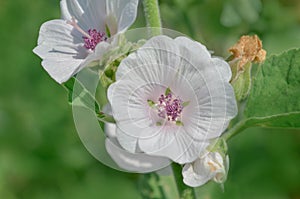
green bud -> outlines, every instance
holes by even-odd
[[[246,63],[243,68],[244,69],[239,68],[238,63],[239,65],[239,61],[232,61],[234,62],[230,62],[230,67],[231,65],[233,77],[232,78],[231,83],[234,89],[235,94],[237,101],[241,101],[247,98],[248,95],[250,91],[251,85],[251,75],[252,63],[250,62]]]

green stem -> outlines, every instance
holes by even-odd
[[[147,27],[152,28],[151,30],[151,34],[152,36],[161,35],[162,33],[161,26],[162,28],[161,21],[159,7],[158,0],[143,0],[143,4],[145,17],[146,19]]]
[[[227,141],[233,137],[240,132],[247,128],[246,122],[247,122],[246,120],[242,120],[239,122],[231,128],[220,137]]]
[[[172,167],[173,173],[177,187],[179,193],[180,199],[196,199],[196,197],[195,192],[193,188],[188,186],[184,184],[182,174],[182,166],[176,163],[172,163]]]

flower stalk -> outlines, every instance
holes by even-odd
[[[233,137],[234,136],[241,132],[245,129],[247,128],[246,122],[247,122],[246,120],[242,120],[236,124],[221,136],[221,138],[222,138],[226,141],[227,141]]]
[[[145,17],[146,19],[147,27],[151,28],[151,32],[150,30],[151,36],[155,36],[163,34],[162,33],[161,26],[162,28],[161,21],[160,12],[159,7],[158,0],[143,0],[143,5]]]

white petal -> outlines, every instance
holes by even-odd
[[[116,131],[117,129],[115,124],[111,123],[105,123],[105,129],[104,131],[107,136],[111,138],[116,138]]]
[[[197,187],[202,185],[206,183],[210,180],[212,176],[206,174],[204,175],[197,175],[194,170],[193,164],[192,164],[188,163],[190,164],[185,164],[182,171],[183,179],[184,183],[189,186],[193,187]],[[199,168],[200,170],[205,171],[206,169],[202,164]]]
[[[136,72],[143,73],[141,78],[150,78],[143,81],[147,82],[155,80],[160,82],[165,79],[168,78],[169,74],[170,68],[176,71],[177,67],[180,62],[180,56],[178,47],[171,38],[164,36],[156,36],[147,41],[145,45],[143,46],[135,53],[130,54],[127,58],[122,61],[120,65],[116,74],[116,79],[118,80],[122,78],[122,76],[130,74],[129,72]],[[138,70],[135,68],[142,68],[142,70]],[[164,68],[167,67],[167,69]]]
[[[187,125],[189,128],[188,133],[196,139],[203,139],[203,135],[207,139],[218,137],[227,127],[229,122],[237,113],[237,107],[232,86],[228,83],[231,77],[231,71],[229,66],[225,61],[218,58],[210,58],[210,54],[204,46],[187,38],[181,37],[174,40],[185,48],[180,48],[182,56],[192,65],[193,72],[184,72],[184,77],[190,80],[194,92],[197,97],[197,104],[190,104],[194,109],[189,111],[184,110],[189,113],[189,118],[191,118]],[[184,84],[180,84],[179,86],[184,86]],[[184,91],[188,89],[180,89]]]
[[[123,132],[121,129],[117,128],[116,135],[118,141],[123,148],[132,153],[135,153],[137,150],[137,140],[138,140],[137,138],[132,136],[127,132]]]
[[[46,22],[42,25],[40,30],[38,42],[38,46],[32,51],[43,59],[42,65],[49,75],[59,83],[67,81],[74,73],[78,68],[86,56],[86,52],[80,44],[76,44],[78,37],[72,33],[72,27],[62,20],[54,20]]]
[[[218,109],[210,116],[217,119],[220,116],[233,118],[236,114],[236,107],[235,100],[231,97],[234,97],[232,88],[229,82],[231,76],[231,72],[230,67],[227,62],[219,58],[211,58],[210,60],[210,55],[205,46],[199,43],[184,37],[179,37],[174,40],[185,48],[180,48],[182,56],[186,58],[192,65],[198,68],[200,74],[195,75],[199,80],[200,75],[204,81],[198,84],[198,88],[202,89],[199,96],[200,100],[205,99],[205,96],[209,97],[212,101],[212,107],[219,107],[214,105],[217,104],[224,109],[227,109],[225,116],[222,114],[219,114],[225,112]],[[200,81],[191,81],[191,83],[196,82],[198,83]],[[197,90],[197,85],[195,86],[195,90]],[[200,101],[199,105],[203,104]],[[226,105],[222,106],[225,102]],[[206,59],[209,62],[205,62]],[[235,102],[230,104],[229,102]],[[220,105],[220,100],[222,101]],[[201,84],[204,83],[204,85]]]
[[[187,132],[181,127],[178,128],[174,127],[163,127],[159,133],[152,137],[147,139],[139,139],[138,143],[141,150],[150,155],[154,155],[167,157],[176,162],[182,164],[194,161],[198,156],[209,144],[205,142],[198,142],[192,139],[191,137],[187,136]]]
[[[145,173],[155,171],[163,168],[169,165],[170,161],[166,158],[151,156],[141,153],[132,153],[128,152],[121,148],[119,144],[108,139],[107,138],[105,142],[107,151],[115,162],[122,168],[127,170],[131,172]]]
[[[224,165],[223,159],[221,155],[217,152],[210,152],[200,156],[195,162],[188,164],[185,165],[182,172],[184,179],[184,183],[190,186],[196,187],[204,184],[210,180],[213,180],[218,183],[223,183],[226,179],[227,175],[227,171],[225,169],[226,165]]]
[[[220,183],[224,183],[226,181],[229,168],[229,158],[227,154],[224,162],[223,159],[221,155],[218,153],[216,152],[212,154],[212,161],[215,161],[213,162],[217,164],[215,165],[220,167],[215,171],[215,175],[213,179],[215,182]]]
[[[60,84],[65,82],[72,77],[74,73],[77,69],[80,64],[80,62],[79,61],[70,59],[71,60],[65,61],[60,61],[48,60],[44,60],[42,61],[42,65],[52,78]]]
[[[118,144],[119,145],[128,151],[132,153],[138,152],[137,151],[137,138],[131,136],[126,133],[125,133],[120,129],[118,128],[116,124],[112,123],[105,123],[104,130],[105,134],[114,142],[117,142]],[[107,105],[106,108],[108,109],[107,111],[111,112],[111,111]]]
[[[68,9],[66,0],[61,0],[60,3],[61,14],[61,18],[65,20],[70,20],[72,17]]]
[[[80,43],[80,40],[82,43],[82,39],[80,34],[76,34],[76,32],[73,32],[73,27],[66,22],[66,21],[57,19],[59,20],[54,20],[48,21],[43,24],[42,25],[39,32],[38,45],[45,43],[53,47],[57,45],[62,46],[75,46],[74,44]]]
[[[135,21],[137,14],[138,0],[107,0],[107,7],[108,25],[110,30],[112,34],[114,34],[126,31],[133,23]]]
[[[105,31],[105,27],[106,1],[104,0],[92,0],[94,1],[86,0],[62,0],[61,3],[62,16],[66,19],[70,20],[70,17],[74,17],[78,22],[78,24],[84,31],[88,31],[90,29],[95,29],[99,31]]]
[[[106,52],[108,52],[113,46],[110,44],[104,41],[99,43],[98,43],[93,53],[89,54],[86,58],[82,63],[80,66],[75,72],[76,73],[83,68],[87,66],[92,62],[101,60]]]
[[[177,37],[175,40],[175,41],[180,47],[182,56],[183,55],[187,55],[191,53],[192,53],[198,56],[195,57],[199,59],[197,60],[206,60],[212,56],[205,46],[186,37]],[[188,51],[188,54],[185,53]]]
[[[105,132],[106,134],[109,138],[106,139],[106,148],[108,152],[112,158],[120,167],[129,171],[142,173],[154,171],[161,169],[169,165],[171,163],[168,159],[161,157],[150,156],[143,153],[135,153],[133,152],[131,153],[123,149],[119,143],[116,138],[116,132],[117,128],[115,124],[110,123],[106,123],[105,126]]]
[[[156,132],[156,124],[158,116],[156,112],[148,105],[147,100],[150,99],[156,99],[161,93],[165,91],[165,87],[160,90],[161,92],[154,91],[156,87],[152,87],[151,84],[139,84],[138,83],[139,87],[135,86],[138,84],[133,84],[128,80],[113,84],[108,88],[108,99],[112,105],[113,115],[118,124],[118,128],[124,133],[131,137],[138,138],[145,138],[153,136]],[[153,131],[147,129],[149,128],[154,128]]]
[[[223,79],[225,82],[229,82],[231,78],[232,75],[230,67],[228,63],[220,58],[213,58],[212,60],[214,65],[215,65],[220,74],[220,75]]]

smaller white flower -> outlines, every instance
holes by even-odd
[[[210,180],[212,180],[216,182],[217,183],[224,183],[226,180],[229,167],[229,160],[228,155],[226,156],[224,161],[221,154],[217,152],[211,152],[205,151],[205,153],[200,157],[198,159],[191,163],[186,164],[183,168],[182,174],[184,179],[183,180],[186,185],[193,187],[197,187],[202,185],[206,183]]]
[[[37,47],[34,48],[33,52],[43,59],[42,65],[52,78],[59,83],[63,83],[82,69],[90,64],[91,62],[100,60],[105,52],[107,52],[112,47],[109,42],[109,37],[111,37],[127,30],[136,19],[138,0],[61,0],[60,3],[62,18],[48,21],[43,24],[40,29]]]

